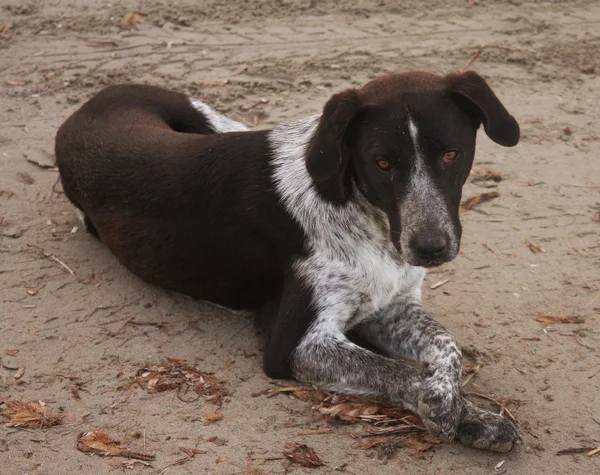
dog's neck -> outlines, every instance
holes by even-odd
[[[313,179],[308,173],[305,162],[305,156],[308,145],[317,127],[319,116],[313,116],[279,126],[270,131],[268,137],[272,151],[271,170],[277,192],[287,210],[313,241],[312,245],[326,248],[338,256],[350,257],[357,245],[363,244],[375,247],[381,252],[387,254],[400,265],[406,265],[391,242],[389,222],[384,212],[369,202],[353,181],[350,196],[344,203],[334,203],[324,198],[319,192]]]

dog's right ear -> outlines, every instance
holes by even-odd
[[[348,160],[348,152],[344,146],[344,136],[349,124],[356,115],[359,108],[359,92],[355,89],[349,89],[331,97],[325,105],[317,128],[308,147],[306,155],[306,167],[311,177],[317,182],[329,182],[336,188],[343,186],[343,177]]]

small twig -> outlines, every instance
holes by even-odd
[[[519,422],[514,416],[504,403],[497,400],[492,397],[480,393],[472,392],[468,392],[464,394],[485,399],[497,405],[500,409],[499,415],[503,415],[503,413],[506,413],[507,417],[519,425]]]
[[[588,453],[596,449],[589,447],[577,447],[575,448],[571,448],[559,450],[559,451],[555,454],[559,456],[564,455],[570,455],[584,453]]]
[[[474,372],[468,376],[465,380],[462,385],[462,387],[465,387],[471,380],[476,374],[476,372]]]
[[[269,103],[269,100],[262,98],[261,99],[252,105],[245,107],[243,107],[243,110],[248,111],[258,106],[258,105],[265,104]]]
[[[477,50],[473,53],[469,59],[457,72],[461,73],[467,70],[479,56],[484,48],[485,48],[485,44],[481,44]]]
[[[586,456],[590,457],[598,453],[600,453],[600,447],[599,447],[586,453]]]
[[[49,254],[44,251],[36,246],[32,245],[28,245],[28,247],[30,247],[36,250],[37,252],[45,257],[50,259],[54,261],[64,268],[64,269],[68,271],[75,280],[78,280],[77,276],[71,268],[61,260],[55,256],[51,254]]]
[[[445,280],[441,280],[430,286],[430,289],[434,290],[444,285],[449,282],[450,282],[450,279],[443,279]]]
[[[188,457],[184,457],[186,458],[179,459],[171,463],[166,466],[160,471],[158,475],[162,475],[163,474],[170,468],[177,465],[181,465],[185,463],[191,459]]]
[[[412,430],[426,431],[425,427],[409,424],[405,424],[407,425],[402,425],[393,427],[379,428],[368,428],[367,430],[368,434],[364,434],[363,437],[367,437],[379,435],[407,432],[414,431]]]
[[[576,187],[586,188],[595,189],[600,189],[600,185],[596,185],[580,184],[562,184],[559,186]]]
[[[334,431],[331,429],[316,429],[314,430],[307,430],[299,431],[298,434],[300,436],[316,435],[332,433]]]

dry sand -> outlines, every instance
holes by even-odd
[[[0,351],[2,359],[0,397],[42,401],[64,415],[63,424],[46,430],[0,429],[0,474],[113,473],[108,459],[76,451],[76,434],[101,427],[117,438],[136,430],[146,436],[129,444],[157,455],[151,466],[135,465],[134,472],[154,474],[185,456],[179,447],[201,448],[208,452],[166,469],[167,474],[285,473],[285,442],[308,443],[327,464],[314,473],[390,474],[394,473],[469,474],[600,474],[600,455],[555,455],[560,448],[600,446],[600,368],[599,363],[600,231],[600,4],[596,1],[442,1],[342,0],[154,1],[91,2],[83,0],[1,1],[0,24],[13,24],[0,37]],[[306,403],[282,395],[272,398],[250,396],[273,386],[261,369],[261,343],[248,318],[144,284],[117,263],[108,250],[81,229],[57,183],[57,172],[29,163],[26,158],[51,166],[54,133],[71,112],[105,85],[132,81],[158,85],[193,94],[240,121],[264,127],[319,111],[329,95],[384,73],[420,69],[443,73],[459,69],[482,42],[487,45],[473,67],[487,78],[522,126],[522,142],[512,150],[494,145],[481,133],[475,166],[503,173],[502,182],[469,182],[464,195],[497,190],[501,196],[463,214],[464,233],[461,256],[429,274],[424,292],[425,306],[455,334],[469,360],[482,366],[465,389],[511,400],[509,407],[520,421],[526,444],[509,454],[491,454],[452,444],[439,446],[417,457],[407,448],[388,458],[355,447],[351,434],[365,431],[359,426],[334,426],[330,434],[300,436],[298,431],[328,427]],[[204,402],[184,403],[172,392],[150,394],[130,384],[139,367],[169,358],[180,358],[227,381],[233,393],[222,406],[223,420],[209,425],[203,415],[215,407]],[[580,316],[586,323],[543,326],[533,318],[545,313]],[[133,10],[141,21],[127,29],[119,24]],[[72,269],[76,277],[44,253],[54,256]],[[451,281],[431,291],[430,286],[445,278]],[[76,384],[82,401],[78,403],[71,393]],[[290,473],[303,473],[304,467],[291,466]],[[546,251],[533,253],[528,241]],[[17,380],[15,368],[25,369]]]

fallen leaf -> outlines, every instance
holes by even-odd
[[[73,385],[71,389],[71,392],[76,402],[80,402],[81,400],[81,398],[79,394],[78,389],[76,385]]]
[[[216,460],[217,465],[218,464],[223,462],[227,460],[228,460],[229,457],[225,456],[221,457],[218,457]]]
[[[150,365],[138,371],[134,381],[145,387],[150,393],[154,393],[169,390],[176,390],[180,399],[190,403],[191,401],[180,397],[188,391],[192,391],[196,394],[196,398],[203,397],[207,401],[212,403],[220,407],[225,396],[229,395],[229,391],[225,388],[225,383],[217,378],[211,373],[202,372],[195,368],[185,365],[184,360],[168,359],[165,363],[158,365]]]
[[[470,176],[472,176],[472,182],[491,180],[495,182],[499,182],[502,181],[502,176],[500,173],[487,169],[473,168],[470,172]]]
[[[356,443],[352,448],[370,449],[378,446],[383,444],[388,440],[384,438],[380,438],[378,439],[374,439],[370,441],[362,443]]]
[[[5,36],[8,32],[13,26],[12,22],[4,25],[0,25],[0,29],[2,30],[0,33],[0,35]]]
[[[120,25],[126,27],[131,27],[141,22],[142,21],[140,16],[134,12],[130,12],[126,17],[121,20]]]
[[[25,371],[25,369],[24,367],[20,367],[13,376],[15,380],[16,379],[20,379],[23,375]]]
[[[148,461],[153,460],[156,456],[134,451],[124,446],[118,441],[114,440],[105,432],[101,430],[95,430],[97,431],[83,432],[78,435],[76,444],[77,450],[86,453],[93,453],[106,456],[118,456]]]
[[[292,449],[291,451],[284,452],[284,456],[285,456],[294,463],[307,467],[316,467],[323,466],[324,464],[319,457],[312,448],[304,444],[300,444],[292,443],[294,444],[289,444]]]
[[[193,451],[184,447],[180,447],[180,451],[184,452],[184,453],[190,457],[194,457],[195,455]]]
[[[205,420],[210,423],[214,423],[223,419],[223,415],[222,413],[217,411],[218,412],[205,412],[204,415]]]
[[[21,81],[14,81],[8,80],[10,81],[6,81],[6,84],[12,86],[19,86],[17,87],[25,86],[25,82]]]
[[[578,324],[585,323],[585,319],[583,317],[577,316],[550,314],[546,313],[539,316],[534,317],[535,320],[541,323],[545,326],[553,324]]]
[[[481,203],[492,200],[500,196],[500,192],[489,192],[477,194],[461,203],[461,209],[465,211],[469,210]]]
[[[595,66],[593,65],[584,65],[580,66],[580,71],[585,74],[591,74],[595,73]]]
[[[434,445],[434,443],[430,442],[421,441],[417,439],[406,438],[402,443],[403,447],[415,450],[417,452],[425,452],[431,449]]]
[[[19,350],[15,349],[8,349],[4,351],[4,354],[7,356],[14,356],[18,354]]]
[[[55,425],[60,424],[61,418],[52,414],[47,408],[39,402],[29,402],[18,400],[10,400],[5,402],[6,408],[2,414],[6,420],[6,425],[10,427],[37,428],[47,428]]]
[[[545,248],[541,245],[537,245],[533,243],[529,242],[526,242],[527,246],[530,250],[531,252],[535,254],[540,253],[545,253],[547,252]]]
[[[376,424],[402,432],[423,432],[424,428],[419,418],[405,409],[389,406],[380,401],[360,396],[331,393],[312,386],[293,386],[275,389],[271,394],[286,393],[296,398],[311,404],[312,408],[324,416],[327,421],[332,422],[336,421],[352,424],[362,422]]]
[[[211,442],[218,446],[223,446],[227,444],[227,441],[224,439],[219,438],[216,436],[212,436],[206,439],[207,442]]]

